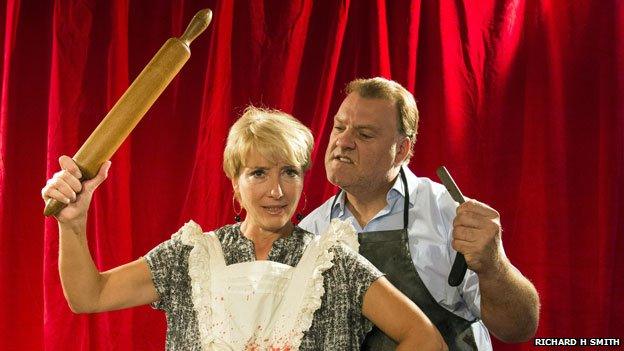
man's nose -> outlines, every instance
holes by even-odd
[[[348,149],[354,149],[355,145],[354,138],[351,131],[350,130],[346,130],[336,136],[335,145],[341,148]]]

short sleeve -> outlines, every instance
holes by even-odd
[[[159,300],[153,303],[152,307],[166,311],[170,311],[172,307],[172,301],[176,299],[174,296],[179,289],[190,286],[190,281],[188,277],[188,255],[193,246],[184,245],[179,236],[174,235],[172,238],[160,244],[146,254],[145,258],[151,273],[153,283],[159,296]]]
[[[347,284],[351,287],[348,290],[350,300],[356,302],[352,305],[354,310],[350,312],[354,317],[357,316],[360,324],[364,333],[369,332],[373,325],[369,320],[362,315],[363,300],[366,292],[374,281],[385,275],[365,258],[343,243],[339,243],[332,248],[335,256],[334,261],[335,268],[343,272],[347,280]]]
[[[467,270],[467,273],[461,285],[461,289],[462,297],[473,316],[481,319],[481,315],[480,300],[481,300],[478,277],[476,273],[470,270]]]

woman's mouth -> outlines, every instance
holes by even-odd
[[[262,206],[268,213],[274,215],[281,214],[284,210],[286,207],[286,205],[281,205],[283,206]]]

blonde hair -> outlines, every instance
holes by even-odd
[[[274,162],[283,161],[300,168],[304,172],[310,168],[310,159],[314,141],[311,131],[299,121],[290,115],[278,110],[265,109],[249,106],[245,110],[242,116],[234,123],[229,132],[223,157],[223,169],[229,179],[237,179],[245,164],[249,151],[253,149],[257,151],[265,158]]]
[[[416,140],[417,131],[418,127],[419,115],[415,99],[411,93],[397,82],[379,77],[367,79],[356,79],[347,84],[346,91],[346,95],[355,92],[363,98],[378,99],[383,99],[393,102],[396,106],[398,118],[397,120],[398,132],[407,137],[411,140],[411,146],[406,161],[410,159],[413,154],[413,147]]]

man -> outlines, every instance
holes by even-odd
[[[359,232],[360,252],[388,276],[391,282],[418,305],[439,329],[451,350],[488,350],[492,348],[488,331],[504,342],[518,342],[528,340],[535,334],[539,316],[539,299],[535,288],[508,260],[502,246],[499,213],[485,204],[471,199],[458,207],[443,186],[428,179],[416,177],[407,166],[413,151],[418,121],[418,113],[414,97],[397,82],[379,78],[353,80],[346,89],[347,94],[336,115],[325,158],[325,163],[328,180],[342,191],[315,210],[299,224],[303,229],[322,234],[332,218],[349,219]],[[464,253],[469,270],[458,288],[449,286],[447,280],[456,252]],[[362,347],[366,350],[394,350],[395,344],[376,328],[367,337]]]

